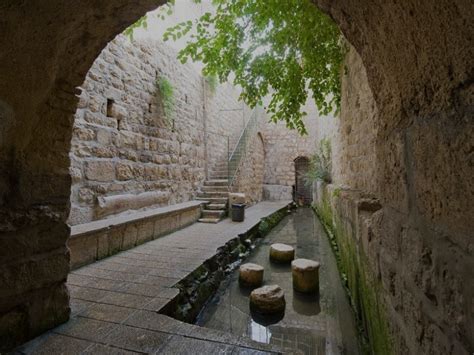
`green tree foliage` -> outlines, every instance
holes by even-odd
[[[216,9],[214,13],[206,13],[194,22],[186,21],[170,28],[165,32],[164,39],[178,39],[192,31],[186,47],[179,52],[179,58],[183,63],[190,59],[204,63],[203,75],[207,76],[216,75],[222,83],[231,78],[234,84],[242,88],[241,98],[252,108],[261,103],[267,95],[271,98],[267,110],[271,115],[273,121],[284,120],[289,128],[297,129],[301,133],[306,133],[302,118],[307,114],[301,110],[310,93],[313,97],[320,114],[327,114],[334,111],[338,111],[340,103],[340,73],[344,52],[344,46],[338,29],[331,19],[320,11],[308,0],[213,0]]]
[[[134,23],[124,30],[123,34],[127,36],[130,40],[131,41],[133,41],[134,37],[134,31],[139,28],[142,28],[147,29],[148,25],[147,19],[148,21],[147,15],[144,15],[138,20]]]
[[[323,138],[320,142],[318,149],[310,159],[309,169],[305,177],[307,183],[309,184],[317,180],[329,183],[331,182],[331,170],[332,166],[331,153],[331,141],[327,138]]]

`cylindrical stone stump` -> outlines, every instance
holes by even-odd
[[[294,259],[295,251],[293,247],[285,244],[279,243],[275,243],[270,246],[270,260],[274,262],[281,263],[289,263]]]
[[[264,272],[264,268],[257,264],[251,263],[247,263],[241,265],[239,269],[239,282],[241,286],[248,287],[258,287],[262,285]]]
[[[276,285],[268,285],[256,289],[251,292],[250,297],[250,309],[254,312],[262,314],[272,314],[284,312],[286,303],[284,297],[284,293],[280,286]]]
[[[304,259],[297,259],[291,262],[292,269],[293,287],[296,291],[304,293],[316,293],[319,289],[319,271],[320,263],[312,260]]]

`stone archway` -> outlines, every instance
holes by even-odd
[[[412,250],[413,259],[419,259],[428,247],[434,257],[436,279],[445,286],[438,290],[436,300],[415,280],[426,279],[424,268],[408,280],[398,279],[400,293],[391,294],[392,286],[386,285],[386,298],[397,341],[396,348],[414,353],[437,341],[448,346],[456,342],[457,348],[472,349],[474,340],[468,336],[474,328],[467,303],[472,297],[473,284],[465,281],[467,273],[458,276],[457,270],[472,270],[469,237],[473,229],[471,172],[468,166],[472,150],[473,110],[473,4],[468,0],[414,1],[344,1],[314,0],[319,7],[332,16],[362,58],[380,114],[377,120],[379,128],[375,145],[377,174],[374,178],[374,191],[383,203],[381,223],[387,220],[395,222],[384,234],[382,249],[392,257],[399,257],[396,251],[408,234],[425,249]],[[69,151],[73,114],[77,105],[76,91],[93,61],[107,42],[146,12],[164,3],[156,0],[66,2],[57,0],[32,2],[8,0],[0,4],[0,49],[0,243],[1,263],[0,270],[0,343],[5,347],[24,341],[67,319],[69,315],[68,296],[64,285],[68,271],[68,252],[65,245],[70,230],[65,222],[69,211]],[[374,266],[380,275],[399,275],[407,271],[394,261]],[[417,303],[425,305],[415,321],[410,320]],[[436,273],[442,267],[450,282],[443,283]],[[454,261],[444,250],[457,254]]]
[[[1,18],[0,89],[0,291],[0,350],[7,349],[67,320],[70,312],[65,282],[69,269],[69,254],[65,244],[70,232],[66,222],[69,211],[69,199],[71,183],[69,172],[69,155],[73,118],[77,103],[77,87],[82,83],[89,68],[107,42],[148,11],[159,6],[164,1],[146,0],[131,2],[123,0],[111,2],[105,1],[66,2],[57,0],[28,2],[8,0],[0,5]]]

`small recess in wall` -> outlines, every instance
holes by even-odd
[[[113,117],[113,110],[114,100],[112,99],[107,99],[106,116],[109,117]]]

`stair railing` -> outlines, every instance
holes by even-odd
[[[257,126],[258,120],[261,114],[262,108],[257,106],[253,109],[252,114],[249,120],[246,124],[233,150],[231,152],[229,148],[228,161],[228,184],[229,188],[233,185],[242,160],[245,156],[247,152],[248,148],[248,143],[252,136]]]

